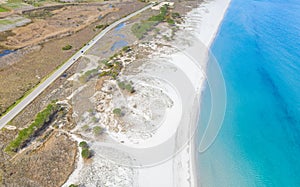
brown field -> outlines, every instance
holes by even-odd
[[[108,24],[144,6],[143,3],[132,2],[132,3],[127,2],[123,3],[115,4],[115,8],[120,10],[119,11],[110,13],[102,19],[95,22],[76,32],[69,36],[54,38],[37,46],[28,48],[28,47],[20,49],[16,52],[1,58],[0,59],[0,114],[2,113],[18,99],[22,97],[25,93],[36,85],[46,76],[53,71],[60,65],[69,58],[87,42],[100,31],[94,27],[97,25],[103,24]],[[68,43],[74,47],[70,50],[66,51],[62,50],[62,47],[66,46]],[[17,29],[23,28],[21,27]]]
[[[98,20],[99,15],[103,17],[112,12],[117,12],[120,8],[110,8],[106,5],[101,4],[82,4],[74,6],[65,6],[65,7],[52,10],[46,8],[28,12],[24,12],[25,17],[32,19],[32,23],[22,27],[18,27],[12,30],[13,36],[9,36],[6,40],[0,43],[3,48],[16,49],[40,43],[48,39],[55,37],[72,34],[86,27],[92,23]]]
[[[77,146],[76,142],[72,141],[66,134],[56,132],[52,132],[50,136],[46,142],[42,146],[37,149],[28,149],[23,152],[19,154],[11,160],[6,162],[1,168],[6,170],[3,173],[3,179],[1,183],[6,186],[13,186],[52,187],[60,186],[66,181],[68,177],[72,172],[75,166],[75,160],[77,152]]]

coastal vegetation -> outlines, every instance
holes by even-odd
[[[20,131],[19,132],[16,138],[8,144],[8,145],[5,149],[5,151],[10,152],[15,152],[24,147],[29,140],[35,136],[35,134],[41,130],[45,124],[50,122],[51,120],[51,116],[53,116],[58,110],[58,106],[53,102],[52,102],[42,111],[37,114],[35,119],[33,123],[28,127]]]
[[[85,159],[89,159],[91,156],[91,150],[90,152],[89,148],[83,148],[81,152],[81,156]]]
[[[0,12],[8,12],[9,10],[1,6],[0,7]]]
[[[72,184],[70,185],[68,186],[70,187],[79,187],[79,185]]]
[[[67,45],[63,47],[62,46],[62,50],[68,50],[72,49],[72,46],[68,44],[69,45]]]
[[[82,83],[85,83],[92,78],[98,75],[99,73],[99,72],[98,68],[90,70],[89,70],[84,73],[84,74],[79,77],[79,81]]]
[[[93,126],[93,131],[94,135],[99,135],[105,130],[103,128],[99,126],[95,126],[94,128]]]
[[[86,141],[82,141],[79,143],[79,147],[84,148],[89,148],[89,147]]]
[[[140,22],[142,23],[136,23],[132,26],[131,30],[135,36],[139,39],[142,39],[145,35],[145,34],[153,29],[153,26],[157,25],[158,23],[165,22],[169,24],[170,25],[175,25],[176,22],[180,23],[179,18],[181,18],[180,14],[176,12],[170,12],[170,8],[166,5],[165,5],[160,8],[160,13],[157,15],[151,16],[148,20],[142,21]]]
[[[115,80],[121,71],[123,67],[122,63],[118,61],[114,60],[113,60],[109,62],[107,61],[105,61],[103,62],[106,67],[107,69],[108,67],[108,70],[102,71],[99,75],[99,77],[107,76],[111,76]]]
[[[122,110],[120,108],[116,108],[113,110],[113,114],[119,117],[121,117],[122,113]]]
[[[131,30],[135,36],[139,39],[142,39],[146,33],[150,31],[155,24],[157,24],[157,22],[153,21],[143,21],[140,23],[136,23],[132,26]]]
[[[118,82],[118,85],[120,89],[128,91],[129,93],[133,93],[134,91],[134,89],[132,85],[132,82],[120,81],[122,82]]]
[[[81,155],[84,159],[87,159],[91,157],[91,152],[87,143],[88,142],[82,141],[78,144],[80,145],[78,146],[82,148]]]
[[[106,24],[103,25],[103,24],[100,25],[96,25],[95,28],[98,29],[104,29],[109,26]]]

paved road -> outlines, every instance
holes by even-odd
[[[27,96],[17,105],[12,109],[5,115],[0,119],[0,130],[19,113],[28,105],[40,94],[52,83],[64,73],[70,66],[74,64],[76,60],[77,60],[99,40],[108,32],[119,24],[123,22],[152,7],[154,5],[152,4],[149,5],[121,19],[115,22],[103,30],[88,43],[75,54],[65,63],[48,78],[43,82],[40,84]]]

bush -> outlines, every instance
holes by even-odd
[[[174,25],[175,23],[175,21],[171,19],[167,19],[167,23],[171,25]]]
[[[95,126],[93,129],[93,133],[96,135],[100,135],[103,131],[103,128],[99,126]]]
[[[70,185],[68,186],[70,187],[79,187],[79,185],[72,184]]]
[[[127,83],[124,81],[120,82],[118,82],[118,85],[120,89],[128,91],[129,93],[133,93],[134,91],[134,89],[131,82],[129,83]]]
[[[125,82],[123,80],[122,82],[118,82],[118,84],[119,88],[123,90],[124,88],[125,90]]]
[[[181,17],[179,13],[175,12],[173,14],[172,12],[172,17],[175,18],[180,18]]]
[[[123,47],[122,51],[127,52],[128,52],[132,49],[128,46],[124,46],[126,47]]]
[[[62,46],[62,50],[68,50],[72,49],[72,46],[68,44],[69,45],[67,45],[63,47]]]
[[[89,148],[88,144],[86,143],[88,142],[82,141],[79,143],[79,146],[82,148]]]
[[[103,28],[105,26],[103,25],[97,25],[96,28],[99,29]]]
[[[83,148],[81,154],[81,156],[85,159],[87,159],[91,157],[91,151],[87,148]]]
[[[134,90],[131,84],[127,84],[126,86],[125,84],[125,88],[129,93],[133,93],[134,91]]]
[[[120,108],[115,108],[113,111],[114,114],[119,117],[122,115],[122,112]]]

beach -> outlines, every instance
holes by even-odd
[[[204,44],[196,45],[193,50],[201,50],[201,59],[195,61],[188,58],[184,52],[180,52],[172,55],[171,62],[178,68],[183,71],[193,85],[193,91],[200,94],[196,97],[200,99],[205,77],[205,69],[207,60],[208,50],[215,37],[223,18],[230,3],[230,0],[224,1],[220,0],[208,1],[201,3],[199,7],[188,13],[185,19],[186,22],[183,25],[183,31],[178,34],[182,37],[191,34],[193,35]],[[182,187],[191,186],[197,186],[197,180],[202,180],[197,178],[197,173],[195,155],[195,151],[196,149],[194,139],[192,137],[184,146],[181,142],[182,149],[166,161],[155,166],[141,169],[139,169],[139,186],[145,187],[158,186],[178,186]],[[194,118],[194,124],[190,123],[185,130],[177,135],[176,140],[186,140],[190,137],[194,136],[193,131],[196,127],[198,121]],[[185,108],[183,110],[187,110],[191,113],[198,113],[197,106],[193,107]],[[181,100],[181,103],[186,103],[187,100]],[[164,135],[169,137],[169,134]],[[179,85],[181,88],[183,85]]]

